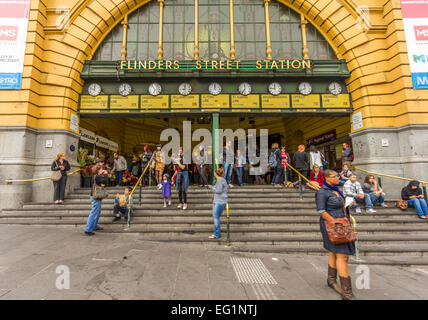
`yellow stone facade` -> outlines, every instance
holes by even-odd
[[[37,129],[69,129],[70,112],[77,112],[78,97],[81,92],[83,83],[79,75],[85,60],[90,59],[103,39],[123,17],[149,1],[102,0],[104,1],[64,0],[60,1],[48,0],[41,1],[35,0],[31,2],[31,8],[23,75],[22,90],[0,90],[0,126],[26,126]],[[308,21],[315,25],[336,52],[338,57],[346,60],[351,76],[346,82],[352,97],[354,112],[363,112],[364,128],[398,127],[409,124],[428,124],[428,90],[413,90],[412,86],[400,5],[400,0],[386,1],[370,1],[370,24],[367,28],[359,22],[358,6],[364,1],[341,0],[325,1],[290,1],[280,0],[283,4],[304,15]],[[70,18],[69,25],[63,28],[56,28],[63,12],[57,12],[58,7],[70,8]]]

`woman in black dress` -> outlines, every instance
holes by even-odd
[[[61,179],[57,181],[53,181],[54,187],[54,198],[55,204],[62,204],[64,200],[66,186],[67,180],[67,173],[70,169],[70,165],[68,161],[67,162],[65,153],[61,152],[62,153],[59,153],[54,161],[51,166],[51,170],[54,171],[59,171],[60,169],[61,175]]]
[[[349,221],[349,211],[345,207],[345,202],[344,197],[337,187],[339,184],[339,176],[335,171],[327,169],[324,173],[325,182],[321,188],[316,192],[316,202],[317,210],[320,215],[320,226],[324,244],[324,248],[329,251],[328,277],[327,282],[328,286],[332,288],[337,292],[342,295],[342,299],[349,300],[353,297],[351,281],[348,271],[348,261],[349,255],[355,255],[355,243],[348,243],[337,245],[330,242],[325,225],[325,221],[331,221],[335,219],[345,217],[345,211]],[[337,273],[339,274],[341,289],[336,283]]]

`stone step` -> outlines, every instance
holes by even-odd
[[[213,240],[210,242],[205,241],[205,245],[212,244],[207,248],[214,251],[242,252],[261,253],[274,253],[297,254],[303,254],[328,255],[328,252],[322,247],[314,245],[303,245],[299,246],[287,245],[250,244],[233,241],[230,246],[225,246],[227,241],[223,238],[219,240]],[[380,257],[377,259],[389,259],[386,257],[393,257],[405,259],[408,257],[412,257],[412,261],[420,259],[426,259],[423,257],[428,257],[428,245],[424,244],[414,244],[410,247],[409,245],[405,244],[373,245],[358,243],[359,255],[362,257]],[[355,256],[351,256],[350,263],[355,263]],[[157,241],[172,241],[166,238]]]
[[[319,222],[310,222],[298,224],[294,223],[281,224],[279,223],[254,223],[247,221],[235,221],[231,226],[232,232],[280,232],[293,233],[312,232],[319,233]],[[165,220],[152,221],[144,218],[134,217],[132,221],[132,227],[163,228],[166,230],[197,230],[202,229],[211,231],[213,223],[211,218],[197,221],[176,221],[176,222]],[[398,224],[374,225],[366,223],[358,226],[358,233],[383,233],[387,234],[394,233],[400,233],[418,232],[426,235],[428,230],[428,225],[402,225]],[[63,217],[59,219],[55,217],[41,218],[13,218],[4,218],[0,219],[1,224],[42,224],[67,225],[85,225],[88,217]],[[112,217],[100,217],[99,224],[114,226],[119,229],[127,224],[123,219],[113,223]],[[221,219],[223,225],[227,224],[225,219]]]

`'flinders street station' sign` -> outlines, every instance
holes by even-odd
[[[184,70],[219,71],[233,71],[244,70],[253,71],[261,70],[265,71],[274,70],[302,70],[311,68],[311,60],[301,60],[296,59],[292,60],[261,60],[251,61],[229,60],[201,60],[189,61],[167,60],[120,60],[120,69],[128,71],[177,71]]]

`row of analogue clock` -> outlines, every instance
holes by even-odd
[[[277,95],[281,94],[282,90],[282,86],[277,82],[271,82],[268,87],[269,92],[273,95]],[[153,83],[149,85],[148,91],[151,95],[155,96],[159,95],[162,91],[162,86],[158,83]],[[307,82],[303,82],[299,84],[298,89],[301,94],[306,95],[310,94],[312,91],[312,86]],[[329,84],[328,89],[331,94],[336,95],[340,94],[342,91],[342,86],[337,82],[333,82]],[[118,89],[119,94],[123,96],[127,96],[132,92],[132,88],[130,84],[126,83],[122,83]],[[192,88],[190,84],[186,82],[179,85],[178,90],[181,95],[186,96],[192,92]],[[250,84],[246,82],[244,82],[239,85],[238,89],[241,94],[245,96],[250,94],[252,92],[252,88]],[[93,96],[96,96],[100,94],[102,90],[100,85],[97,83],[91,83],[88,88],[88,93]],[[222,91],[222,87],[219,83],[213,82],[208,87],[208,91],[213,95],[219,95]]]

